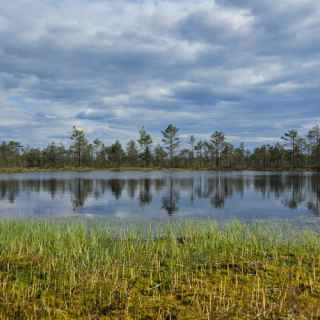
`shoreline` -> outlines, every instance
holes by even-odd
[[[101,171],[120,172],[135,171],[140,172],[163,171],[188,171],[201,172],[205,171],[212,172],[242,172],[246,171],[253,172],[280,172],[278,173],[292,172],[315,173],[319,173],[320,171],[319,169],[304,168],[276,168],[268,169],[246,168],[219,169],[211,168],[176,168],[154,167],[119,167],[100,168],[88,167],[74,167],[52,168],[18,168],[14,167],[12,168],[0,168],[0,174],[32,173],[69,172],[88,172]]]

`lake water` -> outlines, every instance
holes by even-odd
[[[320,216],[320,175],[315,173],[281,173],[259,172],[206,172],[180,171],[122,172],[95,171],[78,173],[74,172],[31,173],[23,174],[0,174],[0,217],[15,217],[80,216],[93,217],[98,216],[124,218],[148,218],[153,219],[173,217],[211,217],[217,219],[238,218],[242,219],[271,218],[294,218],[304,216]]]

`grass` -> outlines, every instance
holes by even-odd
[[[248,225],[235,222],[220,226],[213,222],[203,221],[190,221],[156,225],[124,225],[100,222],[25,220],[1,220],[0,228],[0,319],[203,319],[320,319],[320,235],[311,231],[293,229],[289,226],[257,223]]]

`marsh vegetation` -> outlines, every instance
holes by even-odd
[[[211,221],[188,221],[157,225],[115,224],[99,221],[88,222],[76,221],[22,220],[1,220],[0,225],[0,284],[0,315],[2,319],[167,319],[318,319],[320,315],[320,234],[311,231],[297,230],[285,224],[253,223],[249,225],[233,222],[220,226]]]

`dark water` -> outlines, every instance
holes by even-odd
[[[85,173],[65,172],[0,175],[0,217],[47,216],[99,216],[125,218],[165,218],[170,216],[181,217],[210,217],[221,219],[237,217],[246,219],[257,218],[292,218],[304,216],[320,216],[320,175],[311,173],[226,172],[228,173],[179,171],[175,172],[163,171],[152,172],[93,172]]]

